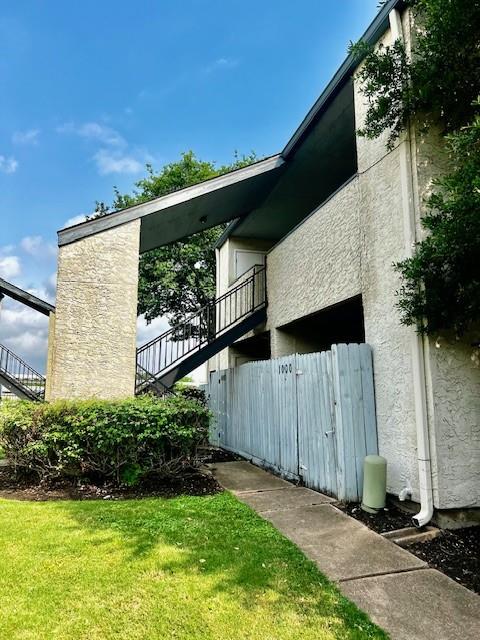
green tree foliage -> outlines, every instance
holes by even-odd
[[[404,45],[399,39],[390,46],[379,46],[375,49],[361,42],[351,46],[351,51],[364,61],[358,76],[369,105],[364,126],[358,133],[369,138],[375,138],[385,131],[389,131],[388,146],[392,148],[397,138],[413,119],[418,127],[427,127],[427,116],[435,118],[443,127],[452,163],[451,173],[435,183],[436,189],[426,202],[428,213],[421,222],[430,234],[416,245],[413,257],[394,265],[403,278],[398,303],[403,324],[415,325],[420,332],[432,334],[445,330],[452,330],[461,335],[480,319],[480,140],[480,126],[477,98],[480,92],[480,0],[409,0],[417,26],[413,39],[411,54],[407,55]]]
[[[397,264],[397,268],[402,275],[404,284],[400,292],[399,304],[405,324],[414,324],[421,318],[419,329],[429,335],[447,329],[452,329],[461,336],[480,317],[480,114],[477,114],[472,125],[448,136],[447,143],[454,170],[442,179],[437,181],[438,190],[428,199],[428,213],[422,220],[423,225],[430,233],[417,247],[413,257]]]
[[[447,133],[452,132],[470,121],[474,113],[472,105],[480,90],[480,47],[479,43],[480,15],[480,0],[409,0],[415,23],[411,55],[408,56],[402,41],[397,39],[391,46],[381,45],[374,47],[362,41],[351,45],[350,52],[364,61],[358,75],[369,106],[363,128],[358,131],[359,135],[374,139],[387,129],[390,133],[389,144],[390,148],[413,116],[419,121],[424,113],[439,117]]]
[[[167,316],[172,324],[179,322],[184,315],[193,312],[213,298],[215,294],[215,257],[214,246],[224,228],[224,224],[201,232],[177,242],[145,253],[141,256],[140,263],[139,296],[138,313],[145,314],[145,318],[150,321],[159,316]],[[182,154],[180,160],[163,166],[159,172],[155,172],[151,166],[147,164],[147,175],[136,183],[134,191],[130,194],[122,194],[115,188],[115,198],[111,209],[102,202],[97,202],[95,217],[106,215],[113,210],[118,210],[162,196],[253,163],[258,160],[254,153],[246,156],[236,156],[231,164],[218,166],[214,163],[200,160],[190,151]]]

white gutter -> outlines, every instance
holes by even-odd
[[[424,339],[415,332],[412,336],[412,362],[413,384],[417,439],[417,449],[419,480],[419,486],[421,509],[412,519],[415,526],[420,527],[426,525],[431,519],[433,515],[433,501],[430,444],[427,407],[427,394],[425,374],[425,364]],[[406,256],[412,257],[416,241],[416,230],[415,211],[413,195],[411,149],[410,135],[407,128],[403,142],[399,147],[400,173],[400,178],[402,194]],[[388,16],[393,40],[403,39],[403,31],[400,13],[397,9],[393,9]]]

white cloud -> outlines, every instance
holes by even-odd
[[[46,242],[42,236],[36,235],[38,236],[27,236],[22,239],[20,243],[21,248],[28,254],[35,257],[48,258],[56,256],[57,250],[55,246],[51,243]]]
[[[163,317],[156,318],[148,325],[146,321],[143,315],[137,318],[137,344],[139,347],[169,329],[169,324],[167,318]]]
[[[18,303],[11,302],[10,305],[6,305],[6,308],[2,309],[1,314],[1,319],[2,325],[4,324],[11,327],[10,332],[14,334],[21,331],[22,332],[29,327],[36,328],[43,326],[43,315],[36,311]],[[32,289],[31,293],[36,295]]]
[[[4,344],[38,371],[44,372],[47,351],[48,331],[48,320],[44,315],[6,297],[2,302],[0,313],[0,343]],[[28,279],[21,277],[22,263],[18,255],[6,255],[2,257],[1,252],[13,248],[7,246],[0,249],[0,275],[8,280],[15,279],[15,284],[39,298],[50,302],[54,301],[56,292],[56,273],[52,273],[55,263],[54,255],[56,251],[55,247],[47,242],[40,236],[27,236],[20,241],[19,247],[32,257],[28,259],[29,269]]]
[[[122,154],[105,149],[100,149],[94,156],[95,161],[100,175],[105,175],[113,173],[126,173],[131,174],[141,172],[144,166],[145,165],[132,155],[128,154]]]
[[[40,129],[27,129],[29,130],[13,132],[12,141],[14,144],[27,145],[34,145],[38,144],[38,137],[40,133]]]
[[[9,245],[5,245],[1,247],[0,248],[0,256],[7,255],[11,253],[12,253],[15,248],[15,246],[11,244]]]
[[[18,256],[10,255],[12,256],[8,256],[0,257],[0,277],[7,279],[18,276],[21,272],[21,265],[20,260]]]
[[[0,312],[0,343],[4,344],[40,372],[44,372],[46,359],[48,335],[48,318],[41,314],[5,297]]]
[[[93,156],[93,160],[100,175],[106,175],[115,173],[122,174],[134,174],[142,171],[145,163],[151,159],[149,155],[131,147],[122,135],[114,129],[98,122],[88,122],[78,125],[72,122],[67,122],[57,128],[57,132],[64,134],[74,134],[85,139],[102,144]]]
[[[46,293],[45,299],[49,300],[54,300],[56,296],[57,274],[55,270],[48,278],[45,283]]]
[[[80,214],[70,218],[63,224],[62,228],[64,228],[76,225],[85,222],[87,217],[87,214]]]
[[[170,328],[167,318],[163,317],[156,318],[148,325],[143,315],[137,318],[137,346],[140,346],[159,336]],[[204,384],[207,380],[207,371],[206,364],[203,364],[192,372],[189,375],[196,384]]]
[[[238,66],[239,62],[237,59],[230,58],[226,57],[220,57],[215,60],[203,68],[203,72],[208,74],[218,70],[222,70],[232,69]]]
[[[74,134],[86,139],[98,141],[105,145],[118,147],[121,146],[126,146],[126,141],[117,131],[112,128],[97,122],[88,122],[78,125],[71,122],[62,124],[56,129],[58,133],[67,134]]]
[[[15,173],[18,167],[18,162],[15,158],[11,156],[7,158],[6,156],[0,154],[0,171],[6,174],[11,174]]]

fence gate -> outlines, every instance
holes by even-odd
[[[369,453],[377,453],[377,445],[371,348],[365,344],[333,345],[331,351],[310,354],[294,355],[272,360],[249,363],[237,368],[213,373],[206,389],[215,418],[211,431],[211,442],[238,453],[289,478],[300,479],[308,486],[335,496],[342,500],[357,500],[361,498],[363,479],[363,458]]]
[[[297,357],[297,392],[299,456],[299,472],[306,485],[333,495],[337,495],[337,469],[335,429],[335,401],[333,389],[332,353],[328,351],[317,354],[302,355]]]

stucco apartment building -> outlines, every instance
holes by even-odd
[[[207,360],[210,373],[228,370],[241,371],[246,362],[328,351],[333,345],[367,343],[373,358],[372,413],[379,453],[388,460],[388,491],[421,504],[417,524],[427,523],[434,510],[468,510],[480,507],[480,371],[473,361],[470,335],[461,340],[447,335],[424,339],[400,323],[395,294],[401,284],[392,264],[411,254],[416,241],[422,237],[421,218],[433,178],[446,168],[441,139],[433,125],[425,135],[412,124],[390,151],[384,137],[372,141],[357,135],[367,109],[357,77],[359,61],[349,55],[281,152],[247,167],[176,192],[60,231],[56,307],[41,305],[39,310],[50,316],[49,349],[44,398],[120,398],[171,384]],[[179,329],[175,328],[136,349],[138,254],[229,221],[217,247],[217,299]],[[363,37],[372,44],[404,38],[408,49],[413,32],[412,17],[401,0],[387,0]],[[27,366],[10,354],[0,361],[0,379],[15,387],[15,376]],[[38,307],[38,300],[0,281],[0,291]],[[252,273],[261,274],[261,289],[253,289]],[[243,295],[252,293],[250,308]]]
[[[268,301],[266,322],[209,361],[210,372],[239,366],[249,361],[324,350],[337,343],[365,342],[372,346],[379,453],[388,459],[388,490],[395,495],[411,493],[411,500],[424,503],[421,496],[433,489],[433,506],[437,509],[480,507],[480,372],[473,362],[470,336],[460,341],[449,335],[425,340],[400,323],[395,293],[402,286],[392,264],[411,254],[414,243],[423,236],[420,222],[433,177],[445,167],[442,146],[434,127],[424,136],[412,126],[388,152],[385,138],[370,140],[356,135],[356,129],[361,128],[367,105],[350,59],[346,61],[283,151],[283,157],[293,156],[290,166],[259,208],[230,224],[217,245],[217,297],[224,294],[256,264],[265,264]],[[365,34],[370,41],[388,44],[400,36],[409,44],[412,30],[410,12],[401,10],[401,3],[390,2],[379,18]],[[429,454],[421,454],[427,437]]]

